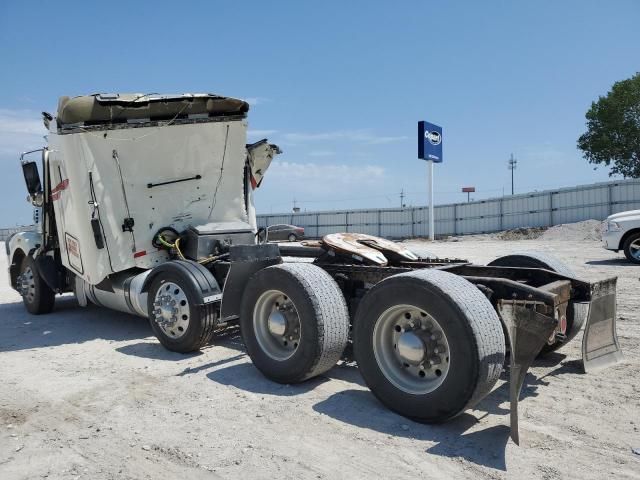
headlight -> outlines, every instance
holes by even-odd
[[[607,221],[605,227],[605,231],[616,232],[620,231],[621,230],[621,226],[617,223],[613,221]]]

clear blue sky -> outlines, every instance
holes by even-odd
[[[525,2],[515,1],[321,1],[93,2],[6,0],[0,3],[0,170],[3,180],[0,226],[30,222],[31,214],[17,161],[20,150],[41,144],[40,110],[54,111],[58,96],[117,91],[170,93],[206,91],[249,99],[251,140],[266,135],[285,150],[269,172],[257,197],[259,212],[290,210],[294,196],[304,210],[398,206],[400,189],[408,193],[406,204],[426,203],[426,165],[416,159],[416,121],[425,119],[444,126],[445,163],[436,167],[436,203],[465,200],[460,187],[474,184],[479,199],[510,191],[510,178],[506,163],[511,151],[517,156],[516,192],[608,180],[608,171],[587,165],[574,145],[584,126],[584,114],[594,99],[608,91],[614,81],[627,78],[640,69],[640,4],[637,0],[601,1],[578,0]]]

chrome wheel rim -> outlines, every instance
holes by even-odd
[[[630,252],[631,256],[635,259],[640,260],[640,238],[635,240],[630,244]]]
[[[376,321],[373,333],[373,350],[378,365],[382,373],[395,387],[409,394],[425,394],[436,390],[444,381],[449,371],[450,363],[450,349],[445,333],[440,324],[430,315],[423,310],[411,305],[395,305],[383,312]]]
[[[31,267],[26,267],[22,274],[20,275],[20,279],[19,292],[28,303],[33,303],[35,300],[36,289],[35,284],[35,280],[33,271]]]
[[[279,290],[269,290],[262,293],[256,302],[253,312],[253,327],[256,339],[263,352],[271,358],[278,361],[284,361],[293,356],[298,349],[301,336],[301,326],[299,317],[296,307],[289,297]]]
[[[152,319],[169,338],[177,339],[183,336],[186,332],[188,328],[190,320],[190,309],[188,300],[185,292],[180,286],[172,282],[165,282],[157,291],[154,298],[153,306],[153,310],[151,314]]]

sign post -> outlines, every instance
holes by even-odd
[[[470,201],[470,193],[474,193],[475,191],[475,187],[462,187],[462,193],[467,193],[468,199],[468,204]]]
[[[427,161],[428,165],[429,187],[429,237],[432,242],[435,238],[434,215],[434,190],[433,186],[434,182],[433,167],[433,163],[442,163],[443,159],[442,152],[442,128],[434,124],[424,121],[418,121],[418,158]]]
[[[432,242],[435,238],[434,215],[434,178],[433,160],[428,160],[428,172],[429,194],[429,237]]]

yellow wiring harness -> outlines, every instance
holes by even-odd
[[[177,253],[179,258],[183,260],[187,260],[183,254],[180,248],[180,238],[178,237],[173,244],[165,240],[162,235],[158,235],[158,242],[164,246],[168,248],[174,248]],[[220,258],[220,256],[214,256],[207,258],[198,261],[199,264],[205,264],[216,260]]]

